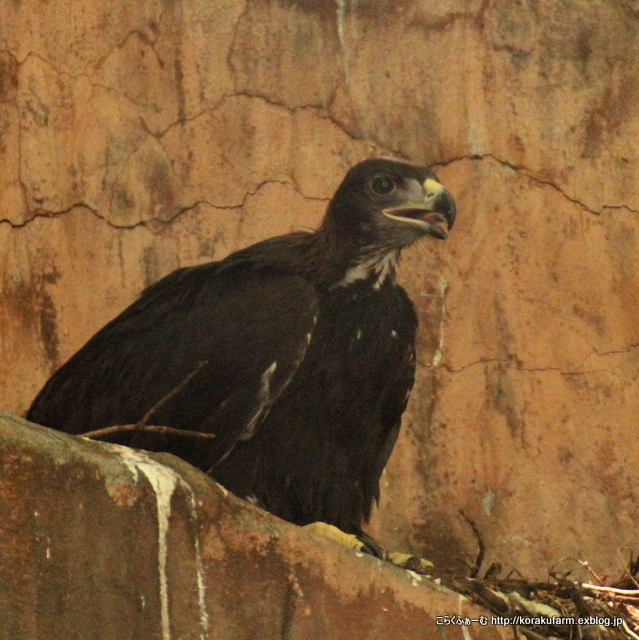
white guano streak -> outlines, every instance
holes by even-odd
[[[346,0],[336,0],[336,19],[339,42],[344,61],[344,67],[346,83],[349,84],[349,67],[348,54],[346,50],[345,33]]]
[[[191,517],[195,522],[197,515],[194,495],[191,487],[173,470],[155,461],[143,453],[118,445],[110,445],[119,452],[122,460],[132,474],[136,483],[140,472],[144,474],[154,491],[156,497],[158,524],[158,559],[160,590],[162,634],[162,640],[171,640],[167,572],[167,538],[171,508],[171,500],[175,489],[178,484],[187,491],[190,497],[191,511]],[[208,636],[208,617],[205,604],[205,589],[202,562],[198,538],[196,533],[195,542],[196,564],[199,606],[200,612],[201,640],[205,640]]]
[[[449,288],[449,284],[445,277],[440,275],[439,278],[439,290],[441,298],[441,316],[439,326],[439,342],[431,363],[431,368],[435,368],[440,364],[443,357],[444,339],[444,326],[446,309],[445,308],[445,296]]]
[[[198,593],[198,601],[200,616],[200,623],[201,629],[200,640],[205,640],[208,638],[209,620],[205,600],[206,590],[202,560],[200,548],[199,539],[196,531],[195,538],[196,566]],[[191,509],[191,517],[193,522],[197,522],[197,511],[195,497],[192,488],[180,479],[182,486],[188,487]]]

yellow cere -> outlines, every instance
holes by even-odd
[[[427,196],[434,195],[440,192],[444,189],[442,185],[438,182],[432,178],[428,178],[424,181],[423,186]]]

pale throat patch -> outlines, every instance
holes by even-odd
[[[347,286],[352,283],[361,280],[365,280],[377,273],[377,277],[373,284],[373,289],[379,289],[389,276],[393,279],[399,255],[399,251],[390,251],[383,254],[374,256],[354,266],[347,270],[343,278],[332,287]]]

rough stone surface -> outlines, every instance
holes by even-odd
[[[311,532],[282,521],[236,498],[184,462],[167,454],[151,457],[130,449],[70,437],[0,413],[0,637],[15,640],[77,639],[134,640],[208,639],[231,640],[386,639],[461,640],[468,637],[489,640],[512,637],[510,629],[493,626],[437,626],[437,616],[458,615],[475,619],[486,613],[462,597],[418,576],[346,549]]]
[[[437,4],[415,0],[266,0],[43,2],[25,0],[0,3],[0,400],[3,408],[21,414],[49,374],[149,284],[178,266],[217,259],[256,240],[295,228],[315,226],[346,168],[370,153],[396,153],[434,166],[459,204],[458,222],[448,242],[424,241],[406,253],[400,276],[418,306],[421,321],[418,378],[400,440],[384,476],[382,501],[370,531],[389,546],[430,556],[443,567],[460,567],[458,557],[475,556],[477,543],[458,510],[478,523],[489,557],[532,577],[544,577],[550,565],[567,556],[585,558],[602,574],[619,572],[618,548],[639,548],[639,449],[636,445],[636,418],[639,413],[639,275],[638,266],[639,6],[632,0],[449,0]]]

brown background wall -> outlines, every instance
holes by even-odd
[[[444,2],[265,0],[64,1],[6,0],[0,10],[0,406],[21,414],[49,374],[145,287],[178,266],[217,259],[260,238],[317,224],[345,169],[370,153],[398,154],[434,166],[458,203],[458,222],[448,242],[425,241],[406,252],[400,277],[418,306],[421,319],[418,378],[399,443],[383,478],[383,500],[370,529],[382,542],[459,567],[458,556],[475,553],[476,543],[457,510],[477,521],[491,559],[541,578],[550,564],[568,555],[588,559],[598,570],[617,572],[619,546],[639,548],[639,451],[637,447],[639,328],[637,252],[639,95],[639,4],[618,0],[448,0]]]

